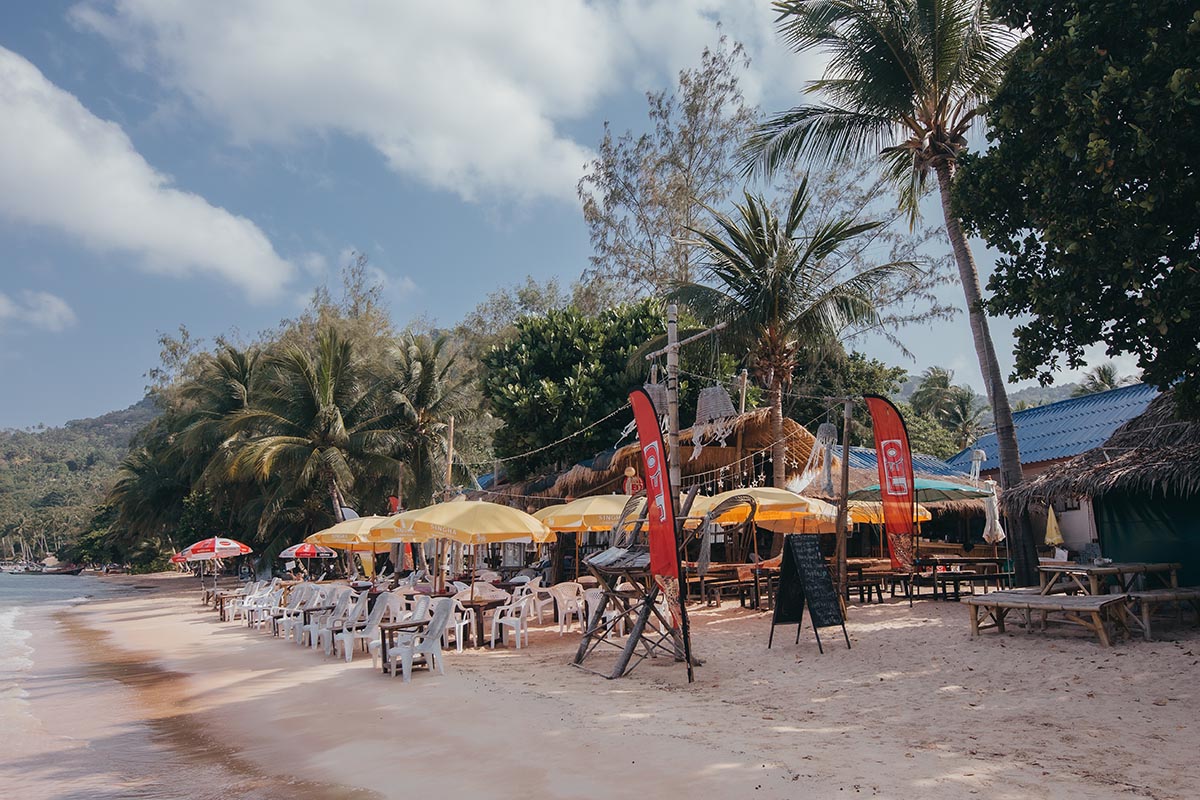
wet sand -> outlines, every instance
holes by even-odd
[[[927,601],[851,607],[851,651],[830,630],[819,656],[809,630],[781,629],[772,650],[765,649],[770,616],[731,606],[693,611],[694,648],[707,661],[690,687],[683,668],[663,658],[645,662],[629,677],[612,682],[569,666],[579,635],[558,636],[556,625],[533,629],[529,649],[448,653],[446,677],[418,670],[411,684],[380,675],[361,652],[350,665],[231,623],[200,607],[193,582],[162,580],[155,594],[92,603],[66,612],[58,627],[35,638],[35,682],[30,693],[55,747],[35,743],[0,771],[26,780],[26,797],[383,797],[472,792],[489,797],[827,797],[855,795],[891,798],[1193,798],[1200,795],[1200,697],[1194,685],[1200,666],[1200,634],[1191,624],[1166,628],[1165,642],[1124,641],[1109,649],[1069,632],[968,636],[966,612],[956,604]],[[79,747],[110,762],[108,794],[70,789],[90,778],[72,765]],[[177,769],[168,788],[144,786],[156,773],[122,763],[121,752],[142,753],[146,744]]]

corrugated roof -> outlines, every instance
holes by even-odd
[[[1065,400],[1013,413],[1022,465],[1075,456],[1100,446],[1124,423],[1142,414],[1152,399],[1159,394],[1157,388],[1144,384],[1136,384],[1107,391]],[[947,463],[960,469],[969,469],[972,449],[982,449],[987,457],[982,466],[982,470],[997,469],[999,465],[997,440],[994,432],[985,435],[973,446],[948,459]]]
[[[929,455],[914,453],[912,457],[915,472],[927,475],[954,477],[962,477],[969,473],[969,459],[967,468],[952,466],[946,462]],[[852,446],[849,459],[851,467],[861,469],[878,470],[876,452],[873,448],[857,447]],[[836,449],[835,454],[840,454]]]

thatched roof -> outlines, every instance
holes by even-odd
[[[564,498],[619,491],[626,467],[633,466],[640,472],[640,448],[636,441],[614,451],[598,455],[589,466],[578,464],[563,472],[541,476],[520,482],[502,485],[471,495],[497,502],[517,501],[536,506],[552,503]],[[705,445],[694,459],[693,433],[691,428],[680,431],[682,474],[684,482],[724,470],[728,473],[752,468],[755,457],[764,458],[774,440],[771,431],[769,407],[748,412],[737,419],[725,446]],[[793,420],[784,418],[784,434],[788,451],[788,477],[799,471],[807,461],[815,440],[812,434]],[[739,432],[743,438],[740,463],[736,443]]]
[[[601,454],[588,466],[578,464],[562,472],[541,476],[472,493],[472,497],[527,507],[540,507],[558,502],[567,497],[579,497],[620,491],[626,467],[633,466],[641,473],[640,448],[636,441],[612,452]],[[683,486],[706,478],[724,478],[725,487],[749,485],[746,480],[769,454],[774,438],[771,432],[770,408],[761,408],[744,414],[737,419],[725,447],[706,445],[694,460],[693,435],[691,428],[680,431]],[[787,475],[789,479],[798,475],[809,458],[815,439],[809,431],[793,420],[784,418],[784,435],[788,450]],[[951,513],[983,516],[983,501],[976,500],[922,504],[938,513]],[[850,491],[879,483],[877,470],[850,468]],[[824,495],[814,483],[800,494],[835,502],[837,497]],[[955,479],[940,475],[928,475],[918,472],[916,476],[945,481]],[[739,432],[743,438],[740,461],[736,445]],[[833,466],[835,479],[840,469],[840,458],[835,457]],[[960,483],[971,485],[965,478]]]
[[[1121,426],[1103,445],[1051,469],[1006,493],[1005,501],[1011,509],[1019,511],[1033,504],[1045,504],[1084,497],[1093,498],[1113,492],[1150,493],[1188,497],[1200,493],[1200,424],[1179,419],[1176,414],[1173,390],[1168,390],[1154,399],[1144,413]]]

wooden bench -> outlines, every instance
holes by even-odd
[[[949,571],[934,573],[934,594],[936,600],[938,588],[940,587],[943,600],[949,600],[948,584],[953,584],[954,599],[960,599],[961,585],[965,583],[972,586],[980,585],[986,588],[993,585],[1000,591],[1002,585],[1009,586],[1015,573],[1009,572],[957,572]]]
[[[1144,637],[1147,641],[1151,640],[1151,615],[1154,607],[1161,604],[1190,602],[1197,613],[1197,621],[1200,625],[1200,587],[1177,587],[1173,588],[1154,589],[1130,592],[1128,596],[1139,613],[1140,617],[1133,614],[1131,609],[1130,617],[1141,627]]]
[[[978,636],[981,630],[994,626],[1002,634],[1005,630],[1005,618],[1010,611],[1018,611],[1023,616],[1027,633],[1033,629],[1033,612],[1040,612],[1042,629],[1046,626],[1048,613],[1061,613],[1063,622],[1081,626],[1095,633],[1103,646],[1111,646],[1106,626],[1106,616],[1114,611],[1124,615],[1128,601],[1128,595],[1044,595],[1015,591],[1000,591],[963,598],[959,601],[968,607],[972,637]],[[982,621],[988,616],[994,621],[989,625]]]
[[[871,603],[872,593],[876,595],[878,602],[883,603],[883,586],[886,577],[884,573],[877,573],[865,572],[859,575],[847,577],[846,594],[846,600],[850,601],[851,590],[857,590],[860,603]]]

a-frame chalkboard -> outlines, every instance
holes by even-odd
[[[804,608],[806,604],[820,653],[824,653],[818,632],[821,627],[841,626],[848,649],[850,642],[845,627],[842,609],[828,569],[820,550],[818,538],[813,535],[794,534],[786,536],[782,556],[781,571],[768,647],[772,644],[775,625],[797,624],[796,644],[798,643]]]

